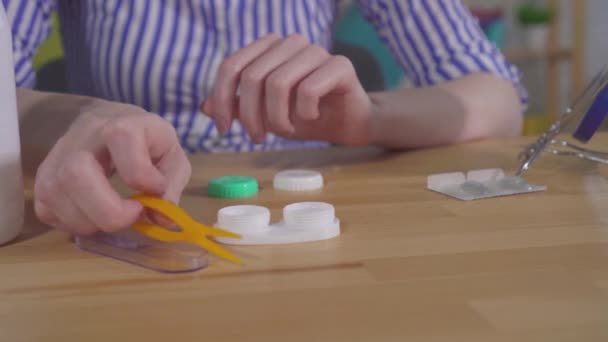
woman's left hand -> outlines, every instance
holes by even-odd
[[[326,50],[319,46],[310,44],[303,36],[296,34],[283,39],[275,35],[269,35],[236,52],[224,61],[220,67],[213,93],[203,104],[201,109],[205,114],[214,119],[219,130],[223,133],[229,129],[234,119],[238,119],[254,142],[261,143],[264,139],[267,132],[294,139],[321,140],[339,144],[352,145],[368,144],[369,140],[371,101],[358,80],[354,67],[346,57],[330,55]]]

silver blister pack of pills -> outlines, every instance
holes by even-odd
[[[503,169],[481,169],[468,171],[467,173],[459,172],[436,174],[428,176],[427,181],[427,189],[466,201],[495,197],[546,191],[546,186],[528,184],[523,178],[515,176],[505,176]]]

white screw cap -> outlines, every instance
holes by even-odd
[[[227,229],[241,235],[240,239],[220,237],[213,238],[221,243],[241,245],[290,244],[325,240],[340,236],[340,221],[335,215],[335,210],[332,204],[321,202],[296,202],[283,207],[283,219],[274,224],[268,223],[269,213],[267,208],[250,205],[242,205],[222,208],[218,213],[217,227]]]
[[[218,227],[232,231],[238,234],[245,234],[264,231],[269,229],[270,219],[270,212],[268,208],[260,206],[250,205],[237,205],[223,208],[218,212],[217,223]]]
[[[273,185],[275,189],[287,191],[309,191],[321,189],[324,183],[322,175],[319,172],[310,170],[283,170],[274,175]]]
[[[283,210],[283,216],[286,224],[290,226],[303,227],[311,227],[328,225],[333,223],[335,219],[335,208],[330,204],[322,202],[300,202],[287,205]]]

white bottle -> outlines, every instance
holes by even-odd
[[[21,153],[16,100],[16,91],[13,62],[11,26],[6,16],[4,7],[0,2],[0,245],[14,239],[21,231],[24,220],[24,190],[21,163]]]

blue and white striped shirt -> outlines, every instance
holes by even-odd
[[[38,47],[50,33],[52,11],[56,8],[59,14],[70,92],[134,104],[161,115],[174,125],[185,149],[192,152],[246,151],[320,145],[324,143],[292,141],[269,134],[262,145],[252,145],[239,122],[235,122],[228,134],[220,137],[211,120],[200,113],[199,105],[212,89],[218,68],[224,58],[268,33],[275,32],[284,36],[298,31],[314,43],[330,49],[333,23],[338,11],[336,2],[328,0],[21,0],[2,0],[13,26],[15,66],[17,86],[32,87],[36,82],[31,60]],[[516,68],[508,63],[494,45],[485,38],[476,21],[459,0],[358,0],[364,14],[387,44],[414,86],[427,86],[454,79],[473,72],[494,73],[514,83],[525,106],[527,99]]]

